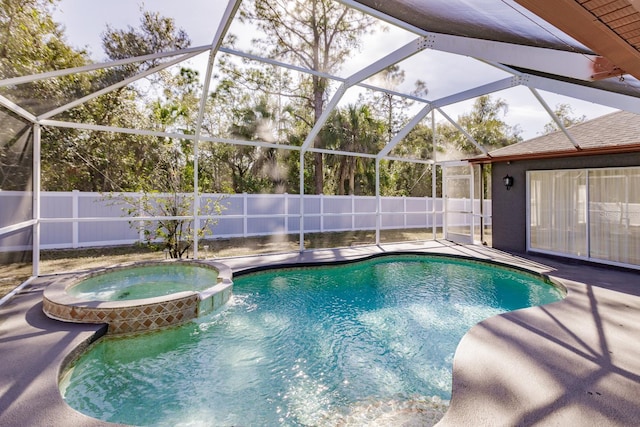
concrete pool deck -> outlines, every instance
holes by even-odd
[[[486,247],[459,245],[444,241],[370,246],[218,259],[236,272],[263,266],[349,260],[387,252],[437,253],[470,257],[510,264],[548,275],[563,284],[568,290],[567,298],[557,303],[515,311],[488,319],[473,327],[460,342],[454,358],[453,395],[450,408],[438,426],[522,426],[526,425],[599,426],[637,426],[640,422],[640,273],[596,266],[570,263],[527,255],[515,256]],[[0,308],[0,425],[15,426],[99,426],[114,425],[90,418],[77,412],[66,405],[57,388],[60,370],[78,347],[83,347],[104,332],[105,326],[64,323],[47,318],[42,311],[42,291],[52,283],[67,279],[75,273],[38,277]]]

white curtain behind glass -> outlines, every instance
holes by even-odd
[[[586,191],[586,171],[580,170],[562,170],[560,171],[533,171],[529,173],[530,203],[530,248],[579,256],[587,256]]]
[[[640,168],[595,169],[589,171],[590,223],[591,257],[626,264],[640,264]]]

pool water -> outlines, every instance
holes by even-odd
[[[283,426],[355,424],[362,425],[395,410],[420,416],[450,398],[453,354],[460,339],[477,322],[503,312],[558,301],[563,295],[553,286],[531,275],[474,262],[422,256],[393,256],[337,266],[272,270],[235,278],[233,299],[224,309],[177,328],[133,337],[103,339],[82,356],[64,378],[60,388],[68,404],[85,414],[107,421],[138,425]]]
[[[182,291],[202,291],[212,287],[217,283],[218,271],[208,267],[179,263],[167,263],[123,268],[90,277],[67,289],[67,293],[77,298],[94,301],[114,301],[140,299],[167,295]]]

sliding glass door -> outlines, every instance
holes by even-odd
[[[530,207],[529,234],[530,238],[529,243],[530,248],[578,256],[587,256],[587,220],[585,199],[586,193],[586,171],[568,171],[537,171],[529,172]]]
[[[615,264],[628,265],[640,265],[640,167],[628,168],[585,169],[577,170],[532,171],[527,174],[529,202],[528,217],[528,249],[536,251],[587,259],[602,260]]]

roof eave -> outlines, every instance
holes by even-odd
[[[606,58],[619,69],[621,75],[626,72],[640,79],[640,52],[623,37],[614,31],[597,16],[593,14],[582,5],[583,1],[569,0],[514,0],[519,4],[572,37]],[[633,1],[627,1],[626,6],[638,10],[639,6]],[[598,73],[598,70],[594,70],[594,79]]]
[[[503,156],[497,156],[493,153],[493,157],[479,157],[467,159],[471,164],[487,164],[521,160],[533,160],[557,158],[572,157],[613,154],[619,154],[636,152],[640,152],[640,143],[621,146],[589,148],[583,148],[579,150],[565,150],[548,152],[519,154]]]

